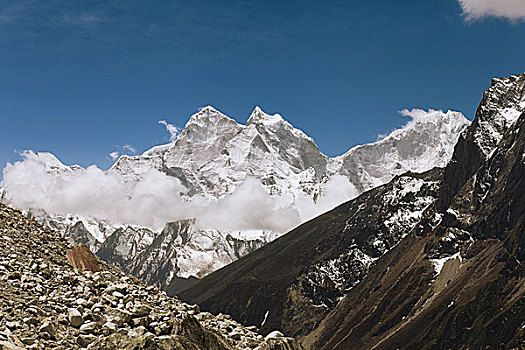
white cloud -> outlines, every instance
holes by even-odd
[[[294,204],[294,206],[300,214],[301,222],[305,222],[314,218],[322,213],[327,211],[349,200],[358,196],[359,192],[351,182],[344,175],[333,175],[322,187],[322,193],[317,202],[317,203],[312,202],[311,198],[304,193],[300,193]]]
[[[170,134],[170,140],[173,141],[175,140],[180,132],[180,128],[172,124],[170,124],[165,120],[161,120],[157,123],[164,125],[166,129]]]
[[[389,135],[386,133],[378,133],[376,139],[376,141],[378,141],[382,140]]]
[[[417,120],[431,113],[433,113],[437,111],[433,109],[430,109],[426,110],[417,108],[414,108],[410,110],[408,109],[404,109],[397,112],[403,116],[411,118],[413,120]]]
[[[510,20],[514,20],[525,19],[525,0],[458,0],[458,1],[467,20],[474,21],[486,17],[499,17],[506,18]]]
[[[111,160],[115,161],[119,156],[119,152],[118,151],[114,151],[110,153],[109,156]]]
[[[110,160],[114,161],[118,159],[121,154],[136,154],[137,152],[137,150],[132,146],[128,144],[126,144],[122,146],[115,146],[123,152],[118,151],[114,151],[112,152],[108,155]]]
[[[137,152],[137,150],[132,146],[128,144],[126,144],[120,148],[122,149],[122,150],[126,152],[133,153],[131,154],[136,154]]]
[[[67,215],[72,213],[120,224],[135,224],[160,229],[167,222],[195,217],[201,226],[214,229],[249,230],[269,230],[283,233],[331,208],[352,198],[358,194],[354,186],[343,176],[334,176],[323,186],[322,195],[316,204],[305,193],[294,199],[278,196],[270,196],[259,181],[249,177],[229,195],[217,200],[212,200],[199,196],[193,196],[189,201],[186,195],[187,190],[178,179],[155,170],[150,170],[137,183],[127,182],[120,174],[104,172],[95,166],[91,166],[84,170],[57,173],[50,173],[40,157],[29,151],[22,154],[24,160],[6,166],[3,171],[3,185],[6,190],[6,201],[21,209],[40,208],[51,214]]]
[[[271,196],[266,192],[266,190],[258,180],[252,178],[248,178],[230,195],[220,199],[216,202],[199,205],[200,212],[196,216],[201,223],[206,226],[218,229],[237,229],[241,230],[250,229],[259,229],[272,230],[278,232],[285,232],[301,223],[301,218],[297,209],[292,206],[281,197]]]

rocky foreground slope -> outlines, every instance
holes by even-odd
[[[406,174],[302,225],[270,244],[197,282],[178,294],[183,300],[200,304],[203,309],[231,313],[236,319],[261,325],[263,332],[276,326],[297,337],[306,349],[478,349],[517,348],[525,346],[525,159],[525,74],[494,80],[484,95],[472,124],[460,138],[451,161],[443,171],[439,169],[423,174]]]
[[[178,349],[182,350],[201,349],[255,349],[296,350],[301,349],[293,339],[284,337],[277,331],[264,338],[255,327],[245,327],[234,321],[227,315],[215,316],[206,312],[200,312],[198,306],[185,304],[159,290],[123,273],[117,268],[109,266],[97,258],[83,245],[75,245],[57,233],[28,219],[19,211],[0,204],[0,349],[75,349],[80,348],[101,349]]]

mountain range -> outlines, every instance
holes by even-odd
[[[24,209],[24,215],[2,206],[2,218],[7,240],[21,240],[28,248],[34,239],[48,241],[51,233],[28,219],[33,218],[96,251],[99,257],[187,302],[219,316],[197,312],[215,325],[226,313],[247,327],[240,337],[227,327],[218,331],[229,336],[224,339],[204,330],[208,341],[249,348],[248,343],[279,342],[281,347],[312,349],[426,349],[519,348],[525,346],[525,186],[525,74],[493,79],[484,93],[472,124],[458,112],[412,111],[413,118],[406,126],[371,144],[355,147],[339,157],[329,158],[320,152],[312,139],[277,115],[268,115],[257,107],[244,126],[209,106],[192,116],[178,137],[168,145],[157,146],[137,156],[123,156],[107,171],[63,165],[53,154],[25,152],[25,160],[5,167],[1,200]],[[56,272],[67,265],[57,246],[71,245],[55,236],[39,254],[23,250],[8,256],[19,267],[18,255],[53,254]],[[97,338],[81,331],[76,343],[95,342]],[[164,333],[156,321],[140,331]],[[38,341],[48,341],[54,326],[47,325]],[[27,278],[13,272],[2,280],[20,280],[23,286]],[[0,337],[17,342],[19,338],[6,331]],[[192,326],[189,342],[199,341],[192,332],[203,328]],[[296,339],[271,340],[282,336],[275,328]],[[179,341],[177,330],[170,330],[170,341]],[[89,255],[81,245],[72,254]],[[35,238],[29,239],[16,230],[23,228]],[[103,338],[103,342],[123,341],[120,337]],[[36,280],[47,274],[44,263]],[[32,342],[24,327],[19,335]],[[74,256],[68,256],[69,264],[79,264]],[[62,332],[76,334],[72,328],[62,327]],[[265,340],[250,330],[270,335]],[[128,334],[135,321],[123,326]],[[4,250],[14,252],[10,244],[2,244]],[[18,326],[10,321],[6,326],[14,331]],[[183,303],[172,307],[188,310]],[[125,283],[131,279],[118,272]],[[162,293],[155,298],[165,300]]]
[[[208,105],[192,116],[176,139],[170,144],[156,146],[137,156],[122,155],[108,171],[96,173],[94,169],[63,165],[53,154],[27,152],[25,161],[7,167],[4,171],[5,202],[26,210],[30,217],[87,245],[103,259],[142,279],[173,291],[226,265],[272,241],[290,229],[363,192],[388,182],[396,176],[408,172],[422,172],[447,164],[461,132],[471,123],[459,112],[421,111],[401,129],[396,130],[377,142],[354,147],[341,156],[330,158],[323,154],[311,138],[278,115],[268,115],[257,106],[244,126]],[[36,163],[52,187],[42,189],[40,183],[27,183],[15,170],[29,162]],[[53,204],[72,201],[69,197],[52,199],[58,193],[66,193],[63,183],[70,184],[75,192],[89,179],[97,176],[104,179],[87,185],[86,194],[71,206],[56,208]],[[105,192],[98,197],[92,195],[93,189],[106,187],[109,194],[115,192],[115,199],[107,201]],[[85,203],[93,203],[94,211],[84,210]],[[119,202],[120,188],[128,190]],[[428,198],[417,207],[430,204]],[[153,195],[149,193],[151,187],[155,187]]]
[[[525,183],[525,74],[491,80],[491,85],[484,93],[473,122],[460,136],[451,159],[444,169],[436,168],[423,173],[406,173],[381,186],[374,188],[322,215],[305,223],[258,250],[215,272],[176,294],[184,300],[197,303],[204,309],[214,312],[228,312],[237,320],[258,325],[264,333],[276,327],[297,338],[305,349],[518,349],[525,345]]]

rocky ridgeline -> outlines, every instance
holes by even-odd
[[[158,289],[125,274],[118,269],[102,262],[82,246],[75,245],[56,232],[42,226],[24,217],[21,212],[0,204],[0,349],[18,349],[23,348],[46,349],[52,348],[67,349],[83,348],[100,349],[224,349],[294,350],[300,349],[294,339],[285,337],[277,331],[263,337],[256,327],[244,327],[226,315],[215,316],[206,312],[200,312],[198,306],[186,304],[175,298],[169,297]]]

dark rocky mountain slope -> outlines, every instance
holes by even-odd
[[[182,299],[197,303],[206,310],[230,313],[239,321],[260,326],[263,332],[278,326],[290,334],[299,335],[307,334],[338,302],[343,295],[366,275],[371,264],[405,237],[417,223],[424,209],[436,200],[438,195],[437,185],[441,172],[437,169],[424,174],[408,174],[398,177],[388,184],[365,193],[356,199],[296,228],[286,235],[239,260],[210,275],[178,294]]]
[[[525,231],[525,114],[521,115],[514,127],[510,129],[491,157],[466,183],[452,200],[439,225],[435,228],[422,222],[409,237],[374,265],[366,279],[352,290],[312,334],[304,342],[316,349],[444,349],[513,348],[525,345],[525,268],[524,264]]]
[[[443,171],[436,169],[424,174],[406,174],[300,226],[274,242],[201,280],[178,294],[183,300],[198,303],[204,309],[232,314],[236,319],[261,326],[262,332],[278,327],[295,336],[299,336],[306,349],[469,349],[525,346],[525,268],[523,264],[525,244],[525,114],[525,74],[506,78],[494,79],[483,97],[471,127],[461,136],[451,162]]]

